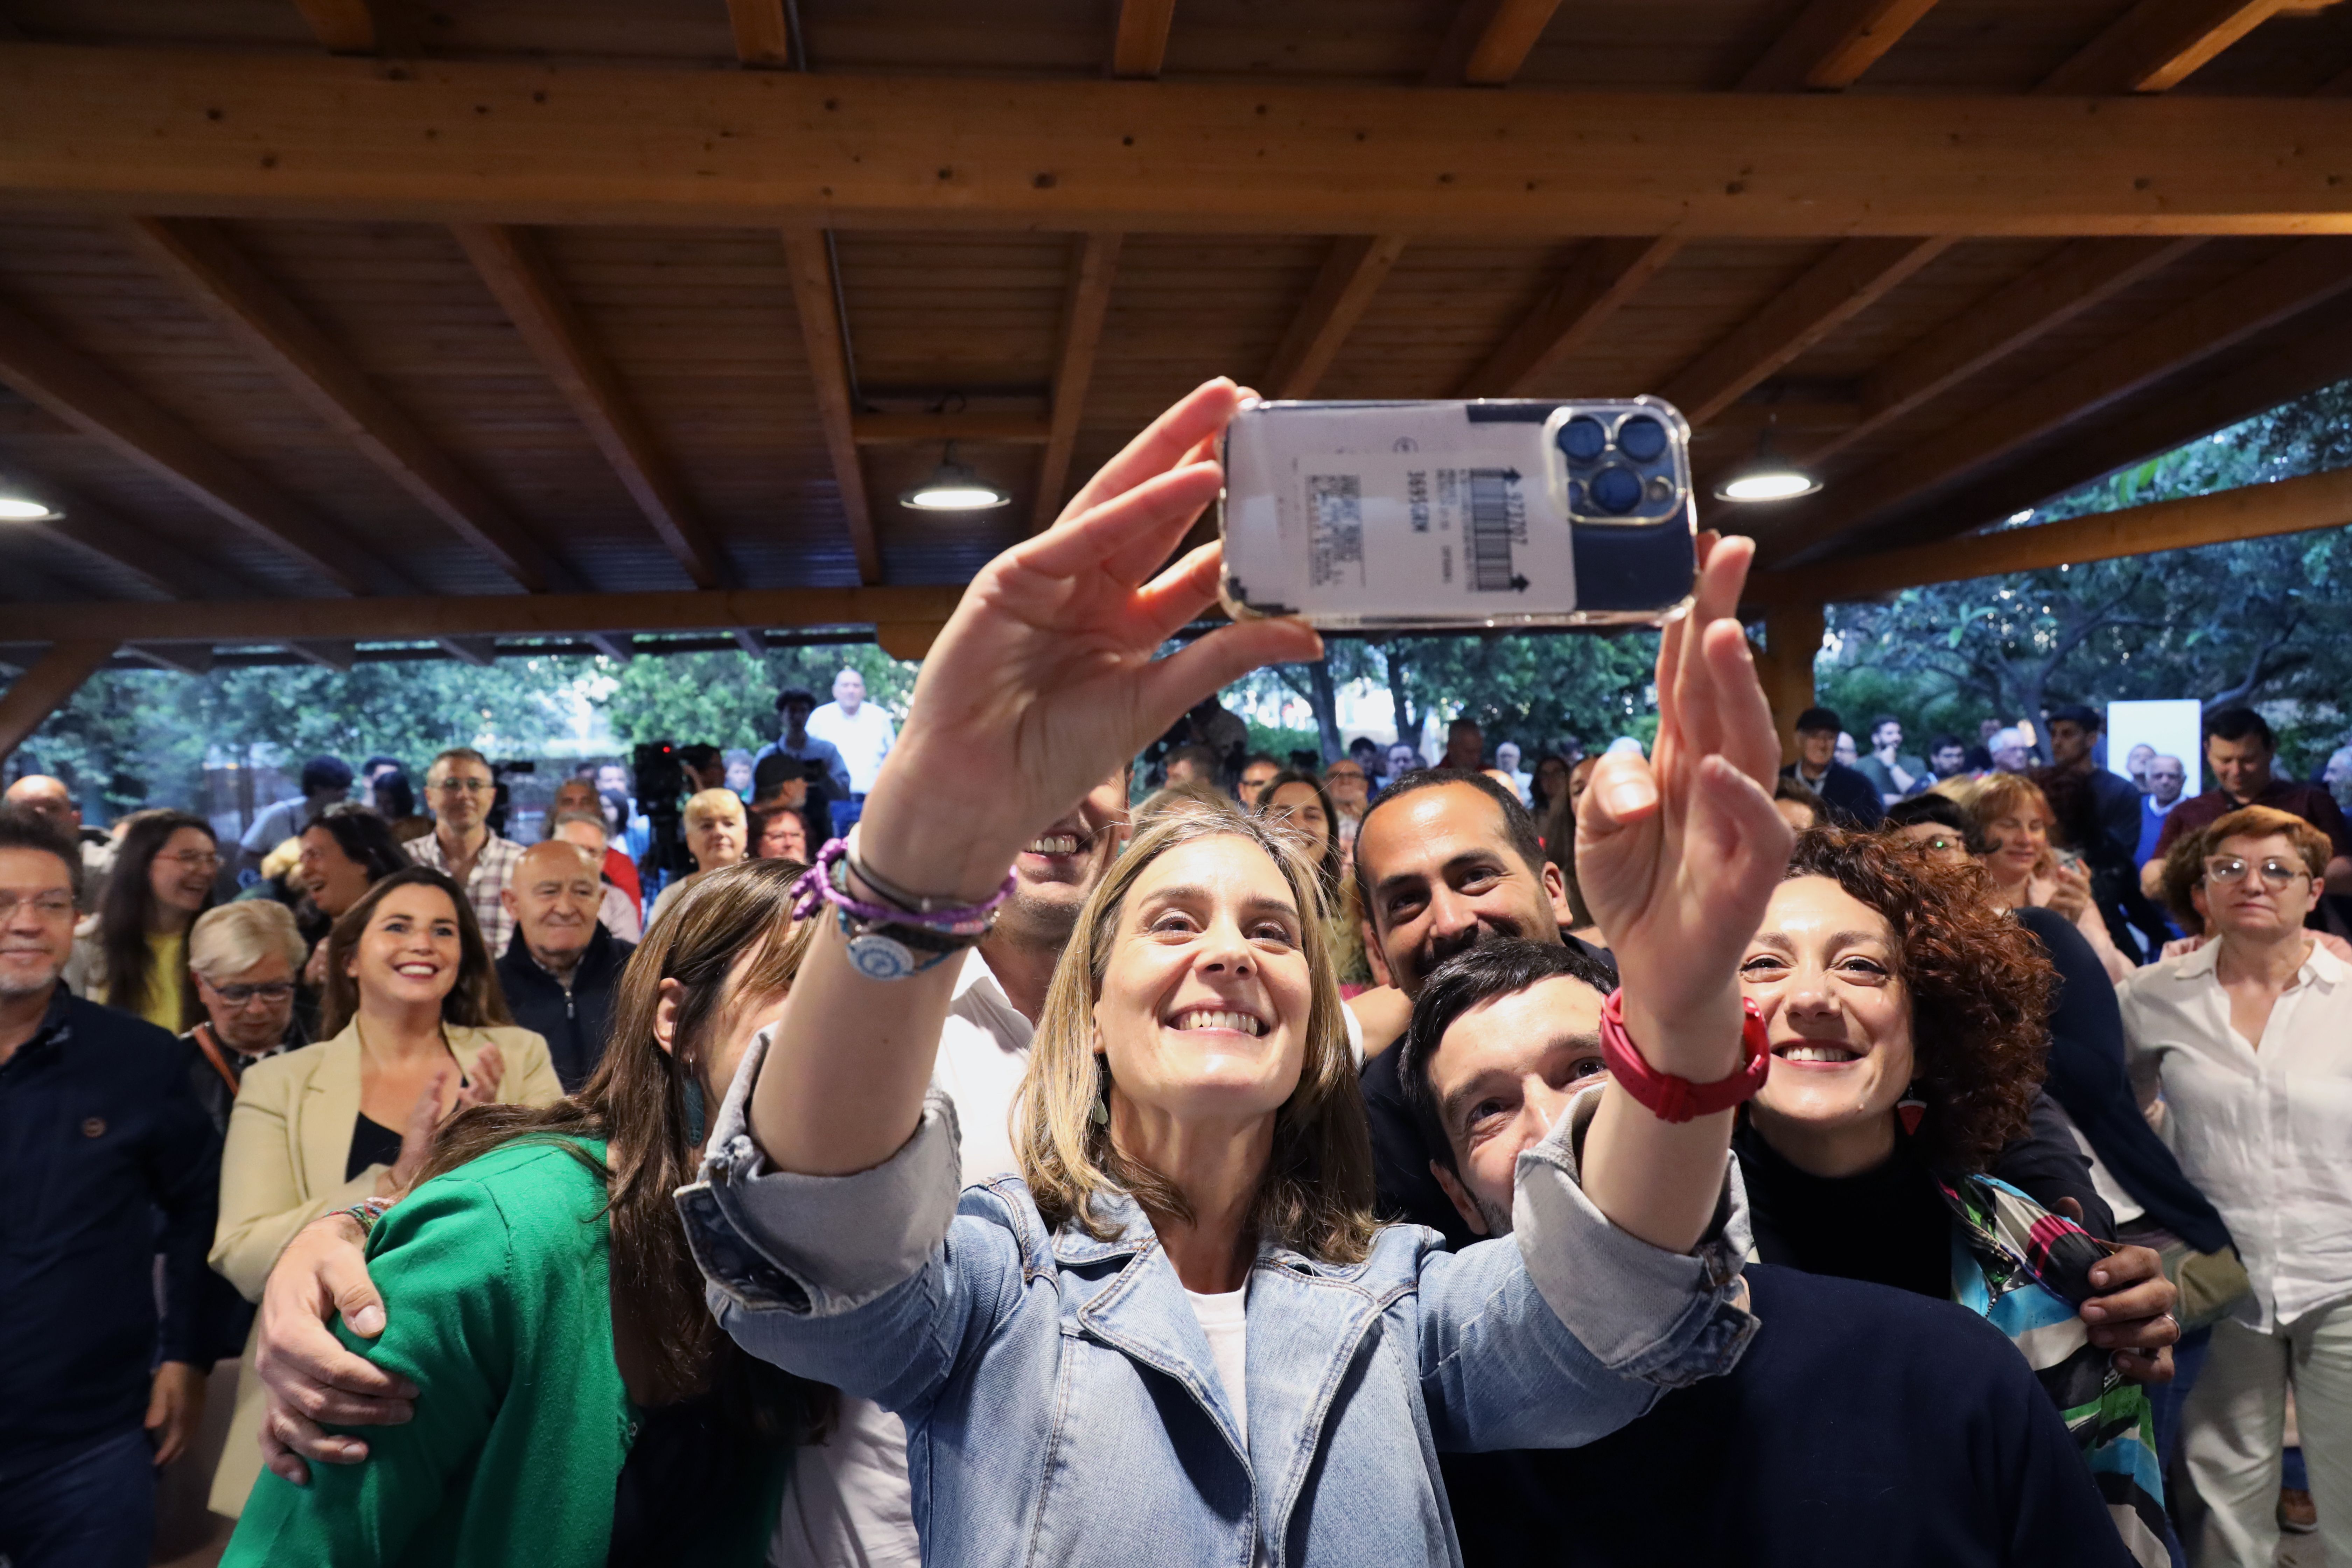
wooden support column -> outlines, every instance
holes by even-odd
[[[78,639],[54,643],[47,653],[0,693],[0,759],[9,755],[76,692],[82,684],[111,658],[118,645],[109,640]]]
[[[937,637],[944,628],[944,622],[887,622],[876,625],[876,640],[878,646],[894,658],[908,660],[919,660],[926,657]]]
[[[1758,657],[1758,670],[1782,743],[1784,763],[1794,759],[1794,723],[1799,715],[1815,702],[1814,665],[1826,632],[1824,606],[1818,603],[1788,602],[1771,605],[1765,615],[1766,645]]]

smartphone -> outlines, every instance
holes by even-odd
[[[1666,623],[1687,609],[1696,576],[1696,514],[1685,420],[1669,403],[1646,395],[1626,399],[1259,403],[1235,415],[1222,440],[1226,483],[1220,508],[1223,604],[1233,617],[1298,616],[1320,628],[1381,630],[1563,627]]]

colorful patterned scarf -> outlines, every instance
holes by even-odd
[[[2024,1355],[2077,1442],[2127,1550],[2146,1568],[2167,1568],[2169,1560],[2161,1476],[2155,1450],[2151,1412],[2147,1392],[2114,1369],[2112,1353],[2091,1344],[2077,1309],[2096,1292],[2088,1271],[2111,1251],[2068,1218],[2048,1212],[2015,1188],[1987,1175],[1962,1175],[1937,1182],[1955,1219],[1952,1271],[1955,1300],[2001,1330]]]

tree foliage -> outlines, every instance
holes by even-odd
[[[1819,673],[1824,696],[1856,731],[1879,711],[1903,719],[1912,738],[1948,729],[1972,739],[1979,721],[2037,718],[2054,703],[2197,697],[2209,709],[2250,703],[2268,707],[2289,743],[2291,766],[2310,765],[2303,752],[2342,732],[2352,677],[2352,534],[2339,528],[1906,590],[1886,603],[1832,605],[1831,650]],[[2278,479],[2352,462],[2352,384],[2337,385],[2084,488],[2016,521],[2045,521]]]

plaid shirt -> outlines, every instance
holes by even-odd
[[[488,837],[476,859],[465,890],[493,960],[503,955],[511,937],[515,924],[499,898],[525,847],[492,833]],[[414,860],[447,874],[449,868],[436,832],[408,841],[404,847]]]

